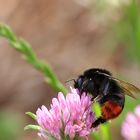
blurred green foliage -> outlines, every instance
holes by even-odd
[[[0,114],[0,140],[16,140],[19,135],[20,137],[21,132],[24,132],[20,130],[22,129],[23,118],[16,114],[11,113],[13,112],[6,111],[8,112],[4,111],[1,111]]]
[[[126,55],[127,59],[127,61],[132,61],[130,62],[131,64],[134,60],[140,67],[140,1],[138,0],[130,0],[129,3],[120,7],[121,14],[120,18],[113,26],[113,33],[112,38],[115,39],[117,45],[122,43],[125,48]],[[135,100],[127,96],[126,97],[125,106],[123,111],[118,119],[117,119],[116,123],[119,127],[120,126],[125,117],[127,113],[128,112],[132,111],[139,103],[140,105],[140,99]],[[129,78],[125,76],[127,75],[120,76],[125,78],[126,79],[128,79]],[[124,79],[124,78],[120,78],[123,79]],[[125,80],[127,81],[129,80]]]
[[[126,58],[129,60],[135,60],[140,66],[140,2],[137,0],[130,0],[129,4],[126,5],[122,5],[120,8],[121,13],[120,18],[117,22],[114,23],[113,28],[113,34],[112,38],[115,39],[117,46],[119,43],[124,45],[128,57]]]

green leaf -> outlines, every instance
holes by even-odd
[[[40,126],[36,125],[30,125],[32,124],[25,126],[24,129],[25,130],[31,129],[36,130],[40,130]]]
[[[29,116],[35,120],[36,120],[36,115],[34,113],[30,112],[26,112],[25,114]]]

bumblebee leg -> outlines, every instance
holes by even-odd
[[[94,128],[100,125],[101,124],[106,123],[108,121],[104,119],[105,118],[99,117],[92,125],[93,129]]]

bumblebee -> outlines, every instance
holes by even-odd
[[[96,68],[92,68],[94,69],[89,69],[87,70],[75,80],[74,81],[74,87],[78,89],[80,92],[81,95],[84,92],[88,93],[92,95],[92,100],[99,103],[101,107],[101,116],[94,122],[92,126],[95,127],[96,127],[101,124],[107,122],[107,121],[115,118],[120,115],[124,107],[125,101],[125,95],[131,96],[131,97],[135,99],[136,97],[133,95],[136,93],[140,93],[140,89],[139,89],[135,86],[129,83],[118,79],[113,77],[111,73],[108,70]]]

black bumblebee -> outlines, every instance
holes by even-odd
[[[125,101],[125,95],[128,95],[132,97],[133,98],[135,98],[134,94],[136,93],[140,93],[140,89],[131,84],[113,77],[112,78],[112,74],[107,70],[103,69],[93,68],[94,69],[89,69],[84,72],[83,75],[80,75],[77,80],[74,80],[74,87],[78,89],[80,92],[81,95],[84,92],[88,93],[92,95],[92,100],[97,102],[100,104],[101,108],[102,115],[93,123],[93,127],[97,127],[100,124],[104,123],[109,120],[117,117],[122,111],[124,107]]]

